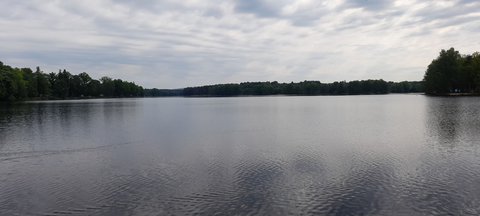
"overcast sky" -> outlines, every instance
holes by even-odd
[[[480,1],[474,0],[429,1],[415,0],[390,1],[384,0],[341,0],[325,1],[303,0],[163,0],[55,0],[1,0],[0,5],[0,62],[17,67],[40,67],[45,73],[65,69],[75,74],[85,71],[95,78],[106,76],[133,81],[145,87],[172,88],[209,84],[251,81],[275,81],[284,82],[310,80],[326,82],[361,79],[384,79],[390,81],[421,80],[427,66],[440,50],[453,47],[465,54],[480,50]]]

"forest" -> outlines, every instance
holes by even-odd
[[[464,55],[461,54],[453,48],[446,50],[441,50],[438,57],[431,62],[427,69],[424,77],[425,87],[425,93],[431,95],[474,95],[480,93],[480,55],[477,51],[472,54]]]
[[[345,81],[329,83],[322,83],[319,81],[305,81],[296,83],[260,82],[246,82],[238,84],[222,84],[185,88],[183,92],[183,96],[229,96],[252,95],[349,95],[372,94],[405,93],[414,93],[423,92],[423,83],[419,81],[388,82],[383,80],[363,80],[361,81],[353,81],[347,82]]]
[[[467,55],[461,54],[453,48],[446,50],[441,50],[438,57],[433,60],[428,66],[422,81],[389,82],[382,80],[366,80],[344,81],[329,83],[323,83],[319,81],[304,81],[295,83],[263,82],[249,82],[209,85],[179,89],[146,89],[132,82],[107,77],[103,77],[98,80],[92,78],[85,72],[75,75],[65,70],[60,70],[56,73],[44,73],[38,66],[34,72],[29,68],[13,68],[0,61],[0,101],[12,101],[38,99],[53,99],[115,97],[155,97],[178,96],[233,96],[256,95],[348,95],[402,93],[419,93],[424,92],[428,95],[480,95],[480,53],[476,52]]]
[[[37,67],[35,72],[28,68],[14,68],[0,62],[0,101],[41,100],[56,99],[128,97],[155,97],[178,96],[231,96],[254,95],[347,95],[370,94],[405,93],[414,93],[423,92],[423,82],[419,81],[389,82],[382,80],[345,81],[329,83],[322,83],[319,81],[305,81],[296,83],[260,82],[246,82],[238,84],[222,84],[193,87],[189,87],[182,89],[145,89],[141,86],[137,85],[133,82],[124,81],[120,79],[113,79],[109,77],[103,77],[98,80],[92,78],[85,72],[75,75],[65,70],[60,70],[56,73],[52,72],[47,74],[42,71]]]
[[[103,77],[98,80],[92,78],[85,72],[75,75],[65,70],[61,70],[57,73],[43,73],[38,66],[34,72],[29,68],[14,68],[0,62],[0,101],[15,101],[29,99],[57,99],[80,98],[115,97],[142,97],[144,94],[144,88],[132,82],[124,81],[120,79],[113,79],[109,77]]]

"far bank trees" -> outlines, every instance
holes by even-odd
[[[61,70],[57,73],[51,73],[47,74],[42,72],[38,66],[34,72],[29,68],[14,68],[0,62],[0,101],[15,101],[27,99],[55,99],[78,98],[105,97],[140,97],[144,95],[144,91],[143,87],[139,86],[132,82],[124,81],[120,79],[114,79],[107,77],[103,77],[99,80],[93,79],[85,72],[75,75],[65,70]]]

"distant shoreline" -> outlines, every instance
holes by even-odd
[[[424,94],[428,96],[443,97],[476,97],[480,96],[480,93],[455,93],[439,94],[430,94],[432,93],[428,94],[426,93]]]

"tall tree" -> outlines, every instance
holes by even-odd
[[[38,96],[43,97],[50,95],[50,84],[48,81],[47,75],[42,72],[39,67],[36,68],[35,77],[37,85],[38,95]]]
[[[108,97],[114,96],[115,87],[113,82],[112,78],[104,76],[100,80],[102,85],[101,87],[103,96]]]
[[[433,60],[431,64],[429,65],[424,77],[425,85],[425,90],[427,94],[443,94],[453,92],[457,89],[461,87],[461,80],[459,74],[461,66],[462,57],[458,51],[454,50],[454,48],[450,48],[449,50],[442,50],[437,58]]]

